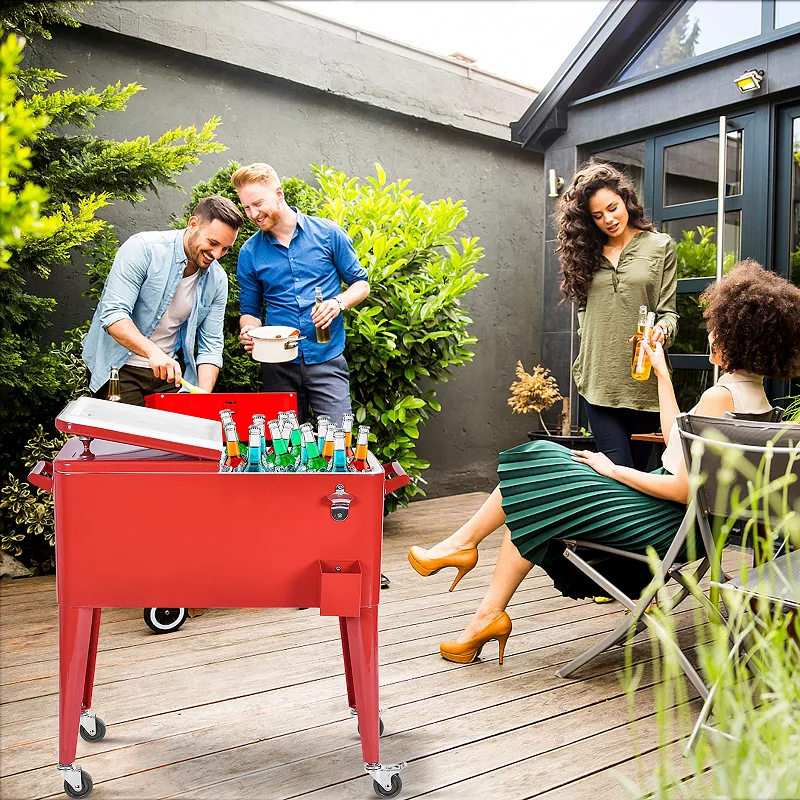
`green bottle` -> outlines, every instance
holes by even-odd
[[[273,443],[273,452],[271,458],[271,462],[276,472],[291,472],[295,471],[295,460],[293,455],[289,453],[286,441],[283,438],[277,420],[272,420],[269,424],[271,436]]]
[[[328,463],[321,454],[311,425],[301,427],[307,457],[306,468],[307,472],[323,472],[328,470]]]

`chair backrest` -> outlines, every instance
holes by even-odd
[[[680,414],[677,418],[686,464],[690,474],[694,471],[703,476],[704,482],[698,490],[696,499],[699,509],[705,516],[714,515],[726,517],[731,514],[731,498],[737,491],[741,502],[750,495],[753,487],[747,483],[760,476],[759,485],[791,473],[795,476],[795,480],[772,495],[769,502],[759,504],[758,517],[766,522],[767,517],[774,523],[781,521],[783,508],[793,509],[800,504],[800,425],[788,422],[760,422],[747,420]],[[695,440],[704,444],[699,463],[693,464],[691,446]],[[736,516],[745,519],[755,516],[747,504],[743,504]],[[723,469],[732,448],[735,452],[736,464],[732,470]]]
[[[748,421],[769,422],[780,422],[783,418],[785,409],[776,405],[768,411],[760,414],[751,414],[740,412],[725,412],[725,418],[744,420]]]

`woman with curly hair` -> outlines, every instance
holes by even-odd
[[[684,514],[689,492],[689,481],[675,421],[679,412],[661,341],[647,347],[656,378],[662,429],[669,434],[661,468],[649,473],[616,464],[603,453],[573,451],[548,440],[525,443],[500,454],[498,486],[475,515],[452,535],[428,550],[413,546],[409,552],[410,563],[423,577],[449,566],[459,570],[452,588],[478,561],[478,544],[497,528],[507,525],[490,587],[459,638],[442,643],[439,651],[445,659],[460,663],[472,662],[485,643],[496,638],[500,646],[500,662],[512,626],[506,608],[517,588],[535,563],[553,577],[555,588],[572,599],[590,596],[597,586],[562,555],[564,547],[559,539],[578,538],[643,554],[651,545],[662,558],[674,538]],[[726,412],[763,413],[771,408],[763,387],[764,376],[783,378],[800,375],[800,289],[751,260],[741,262],[718,284],[712,285],[702,296],[709,329],[710,361],[723,371],[716,385],[706,391],[690,413],[721,418]],[[636,596],[652,578],[647,568],[637,571],[610,558],[598,568],[630,596]]]
[[[652,450],[652,444],[631,441],[631,434],[656,431],[658,423],[658,391],[654,375],[644,382],[630,377],[631,346],[628,340],[637,325],[640,305],[657,314],[652,339],[668,348],[677,333],[676,292],[677,286],[676,245],[669,235],[655,232],[626,177],[608,163],[590,162],[577,171],[561,198],[556,215],[558,245],[564,298],[577,304],[581,350],[573,366],[573,377],[584,404],[596,446],[616,464],[645,470]]]

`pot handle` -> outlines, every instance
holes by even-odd
[[[300,341],[308,337],[301,335],[288,340],[284,344],[284,349],[287,350],[296,349],[298,346]]]
[[[52,462],[42,460],[38,462],[28,475],[28,481],[33,485],[52,494],[53,490],[53,478],[52,471],[53,467]]]
[[[404,486],[409,483],[410,479],[405,471],[398,462],[394,461],[382,466],[385,475],[384,488],[384,495],[389,494]]]

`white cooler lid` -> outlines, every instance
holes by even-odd
[[[161,410],[86,397],[82,397],[69,403],[56,418],[56,428],[65,433],[149,448],[212,460],[218,460],[223,449],[221,422]]]

